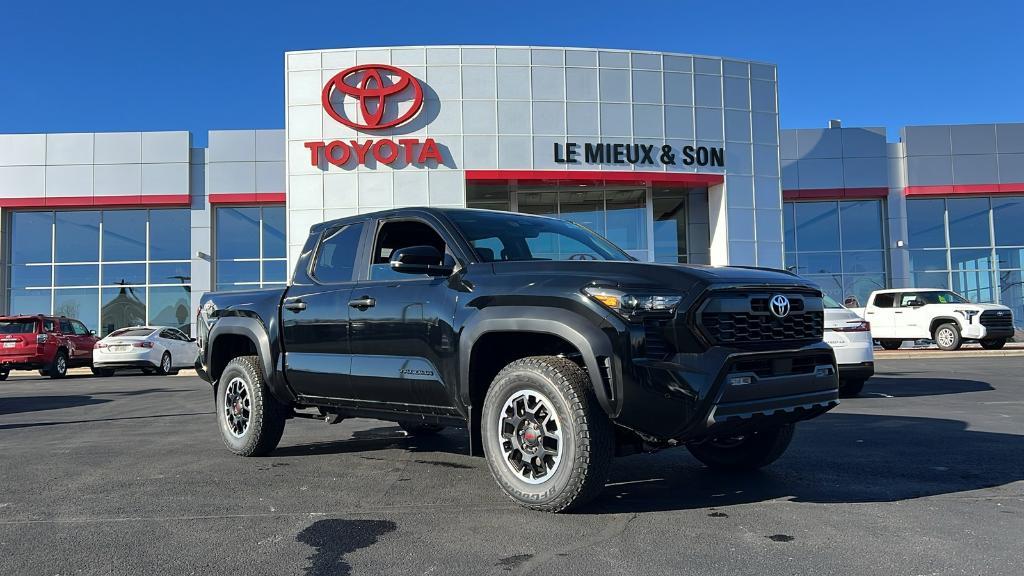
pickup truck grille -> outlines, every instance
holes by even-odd
[[[699,311],[698,324],[704,335],[712,344],[743,347],[771,348],[775,345],[788,346],[821,340],[824,332],[824,314],[819,296],[800,293],[777,292],[773,293],[737,293],[715,294],[709,297]],[[779,293],[786,295],[790,302],[789,314],[779,319],[769,311],[769,301],[772,296]]]
[[[1002,329],[1013,330],[1013,322],[1012,313],[1008,311],[986,310],[980,316],[980,323],[987,328],[992,329]]]
[[[670,322],[670,318],[659,318],[653,317],[644,319],[645,344],[644,342],[644,356],[652,359],[663,360],[674,351],[665,336],[665,331]]]

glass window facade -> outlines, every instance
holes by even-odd
[[[191,319],[190,213],[188,209],[134,209],[126,210],[16,211],[11,214],[8,286],[10,310],[13,314],[57,314],[79,319],[90,329],[104,335],[120,327],[151,323],[175,327],[188,333]]]
[[[1015,324],[1024,326],[1024,291],[1022,287],[1022,259],[1024,251],[1024,196],[986,197],[914,199],[907,200],[908,243],[912,279],[916,287],[932,287],[952,289],[973,301],[1001,303],[1013,308]]]
[[[276,206],[238,206],[217,208],[215,212],[215,290],[241,290],[272,286],[282,286],[287,282],[288,274],[286,260],[285,207]]]
[[[836,300],[852,307],[862,306],[870,292],[887,287],[887,265],[885,249],[884,208],[881,200],[788,202],[784,204],[784,235],[786,266],[788,270],[793,271],[819,284],[824,291]]]

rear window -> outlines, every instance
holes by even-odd
[[[17,334],[32,333],[36,332],[36,320],[0,320],[0,334]]]
[[[147,336],[153,333],[155,329],[149,328],[123,328],[112,332],[107,336],[112,337],[126,337]]]
[[[895,297],[895,293],[880,293],[875,295],[873,302],[873,306],[881,308],[892,308],[894,303]]]

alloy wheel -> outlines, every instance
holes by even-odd
[[[248,385],[244,379],[237,377],[228,382],[225,392],[224,415],[228,430],[234,437],[239,438],[243,437],[248,429],[251,416],[251,400]]]
[[[949,347],[953,345],[955,339],[955,335],[952,330],[948,328],[943,328],[937,333],[936,338],[941,347]]]
[[[165,354],[161,361],[161,370],[165,373],[170,372],[172,364],[170,354]]]
[[[562,426],[550,400],[542,394],[532,390],[519,390],[508,397],[501,410],[497,429],[504,462],[518,479],[529,484],[539,484],[551,478],[557,469],[562,455]]]

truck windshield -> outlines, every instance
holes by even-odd
[[[916,299],[928,304],[962,304],[969,303],[969,301],[957,293],[950,291],[932,291],[930,292],[908,293],[902,297],[901,305],[906,306],[910,300]]]
[[[18,334],[33,333],[35,332],[36,322],[35,320],[0,320],[0,334]]]
[[[475,211],[452,211],[448,216],[472,246],[478,259],[483,262],[557,260],[601,260],[626,261],[634,259],[604,238],[584,227],[572,222],[551,218],[499,212]]]
[[[825,308],[830,309],[841,309],[844,307],[841,305],[828,295],[824,293],[823,298],[823,303]]]

